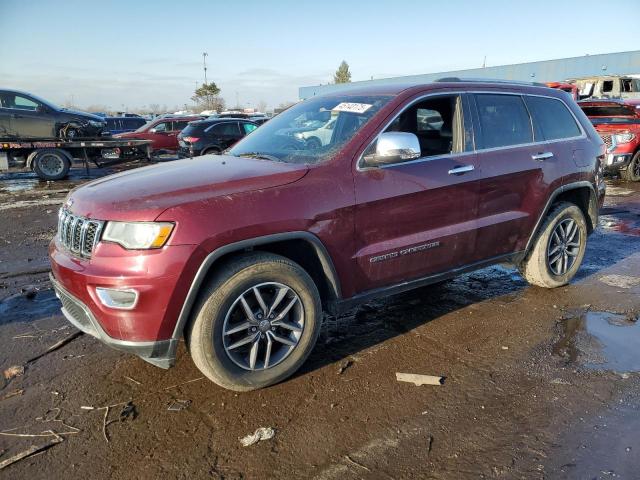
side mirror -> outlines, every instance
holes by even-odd
[[[46,107],[42,105],[38,105],[36,108],[36,112],[39,113],[45,113],[47,112],[47,108]]]
[[[421,150],[418,138],[415,134],[406,132],[386,132],[379,135],[377,140],[375,153],[364,156],[364,160],[367,166],[377,166],[401,162],[420,158],[421,154]]]

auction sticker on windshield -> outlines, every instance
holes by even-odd
[[[357,103],[342,102],[333,108],[332,111],[342,112],[357,113],[363,113],[373,106],[371,104]]]

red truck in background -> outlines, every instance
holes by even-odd
[[[565,82],[547,82],[546,85],[551,88],[559,89],[565,91],[571,95],[574,100],[578,100],[578,89],[577,85]]]
[[[179,145],[177,137],[180,132],[186,127],[189,122],[203,119],[203,116],[183,116],[179,117],[160,117],[149,122],[133,132],[124,133],[113,135],[113,138],[121,139],[142,140],[152,140],[151,147],[153,151],[160,151],[164,150],[177,151]]]
[[[622,178],[628,181],[640,181],[640,107],[640,100],[604,99],[578,101],[578,104],[590,120],[606,144],[607,150],[605,164],[605,170],[610,173],[619,173]]]

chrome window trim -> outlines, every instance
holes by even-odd
[[[545,145],[572,140],[586,139],[587,135],[581,123],[574,113],[562,99],[552,96],[539,94],[485,90],[453,90],[445,92],[441,91],[427,93],[417,98],[413,101],[405,106],[401,111],[385,124],[381,130],[366,146],[358,158],[356,165],[356,171],[360,172],[385,168],[391,168],[402,165],[424,162],[447,158],[454,158],[471,154],[476,154],[484,152],[491,152],[509,149],[539,145]],[[482,94],[505,95],[512,95],[521,97],[523,103],[529,115],[531,123],[533,142],[490,148],[477,148],[476,139],[476,125],[472,126],[473,138],[473,150],[469,151],[426,157],[421,157],[417,159],[405,162],[399,162],[376,167],[371,167],[364,165],[364,152],[371,146],[396,118],[409,108],[427,98],[436,96],[459,95],[461,96],[465,94]],[[581,133],[579,136],[570,137],[552,140],[547,140],[535,141],[535,129],[533,123],[533,117],[530,113],[524,96],[532,96],[552,99],[561,102],[573,117]]]

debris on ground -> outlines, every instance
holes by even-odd
[[[113,423],[126,420],[132,414],[134,419],[137,415],[137,411],[132,401],[128,401],[101,407],[83,406],[79,407],[84,410],[104,410],[105,412],[103,418],[103,425],[102,430],[104,439],[108,444],[110,441],[107,430],[108,426]],[[120,406],[123,406],[118,420],[108,420],[110,409]]]
[[[51,346],[46,350],[42,353],[28,360],[26,363],[31,363],[50,353],[59,349],[67,344],[76,338],[77,338],[85,333],[81,331],[78,331],[68,336],[56,343]]]
[[[169,411],[181,411],[187,408],[191,405],[192,401],[190,400],[184,400],[178,399],[173,401],[169,404],[169,405],[167,409]]]
[[[18,376],[22,376],[23,375],[25,370],[24,366],[18,365],[7,368],[7,369],[4,370],[3,375],[5,380],[11,380],[16,377]]]
[[[31,300],[35,298],[39,290],[36,286],[32,285],[26,285],[21,288],[21,295],[30,300]]]
[[[138,385],[142,385],[142,383],[130,377],[126,376],[124,376],[124,378]]]
[[[603,283],[610,286],[623,288],[628,289],[635,287],[640,286],[640,277],[637,277],[622,275],[611,274],[602,276],[599,280]]]
[[[47,443],[42,445],[36,445],[32,446],[27,449],[1,462],[0,463],[0,470],[10,465],[33,455],[44,451],[57,444],[62,442],[63,438],[59,436],[54,436],[57,437]]]
[[[350,359],[344,361],[339,368],[337,373],[340,375],[354,364],[354,361]]]
[[[135,420],[138,414],[136,407],[132,402],[128,402],[128,403],[124,405],[120,413],[119,418],[120,421],[125,421],[128,419]]]
[[[275,435],[275,430],[270,427],[261,427],[256,430],[253,434],[250,434],[241,439],[240,440],[242,446],[247,447],[255,444],[261,441],[272,439]]]
[[[0,396],[0,400],[5,400],[12,397],[16,396],[21,395],[24,393],[24,389],[18,389],[7,393],[1,397]]]
[[[206,377],[202,376],[191,380],[186,381],[182,383],[177,384],[166,387],[165,388],[164,390],[167,390],[181,386],[191,383],[199,381],[204,379]]]
[[[413,383],[417,386],[426,385],[443,385],[446,377],[440,376],[425,375],[417,374],[405,373],[401,373],[397,372],[396,377],[397,381],[404,382]]]
[[[369,468],[362,464],[352,459],[349,455],[345,455],[344,458],[351,464],[365,470],[369,472],[371,472],[371,470]]]

